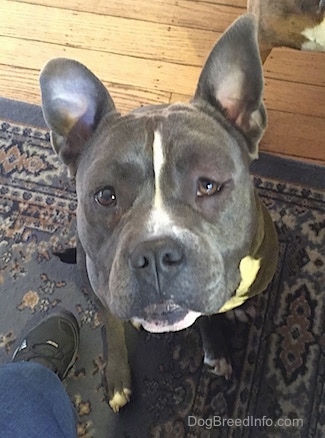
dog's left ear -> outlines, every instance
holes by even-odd
[[[49,60],[40,74],[40,82],[42,98],[42,107],[44,118],[51,131],[51,142],[54,149],[64,163],[68,167],[70,176],[75,176],[78,160],[88,139],[92,136],[104,115],[111,113],[117,113],[112,99],[104,86],[96,76],[83,65],[74,60],[62,58]]]
[[[262,99],[264,81],[262,67],[259,52],[257,36],[257,23],[253,14],[247,14],[242,16],[232,24],[219,40],[211,52],[202,71],[194,98],[193,103],[203,100],[218,109],[222,108],[226,116],[241,132],[247,140],[249,154],[252,160],[258,157],[258,145],[266,126],[266,114]]]

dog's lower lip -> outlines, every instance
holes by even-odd
[[[179,331],[191,326],[200,315],[200,313],[184,309],[182,307],[175,305],[165,306],[167,305],[154,305],[146,308],[145,316],[141,318],[136,317],[132,319],[132,323],[137,326],[142,325],[145,330],[154,333],[158,333],[175,331]],[[156,310],[152,313],[148,313],[148,310]],[[171,311],[166,311],[168,306]],[[158,308],[160,312],[157,312]]]

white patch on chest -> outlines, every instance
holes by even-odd
[[[302,50],[321,51],[325,51],[325,18],[320,24],[312,28],[306,28],[302,33],[303,36],[309,40],[305,42],[302,45]]]

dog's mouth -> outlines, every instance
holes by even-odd
[[[157,304],[149,306],[144,309],[144,316],[141,318],[138,317],[132,318],[131,322],[135,325],[142,325],[145,330],[154,333],[159,333],[177,331],[182,330],[192,325],[201,314],[197,312],[182,308],[181,306],[177,305],[171,301],[161,304]]]

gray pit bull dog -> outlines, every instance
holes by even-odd
[[[53,147],[76,181],[76,189],[78,198],[77,229],[80,242],[79,264],[84,263],[92,289],[100,300],[107,329],[108,349],[107,375],[110,404],[115,412],[129,401],[131,383],[124,333],[124,321],[129,320],[151,332],[167,332],[185,329],[198,319],[206,362],[216,374],[230,378],[231,366],[226,350],[226,341],[216,329],[222,313],[239,306],[248,298],[265,290],[274,273],[277,261],[277,238],[271,218],[257,196],[249,172],[250,162],[258,156],[258,144],[266,125],[266,115],[262,100],[263,80],[257,41],[257,27],[253,15],[247,14],[236,21],[215,45],[202,71],[192,102],[144,107],[122,117],[116,110],[113,101],[101,82],[84,66],[73,60],[53,59],[44,67],[40,78],[44,117],[50,129]]]

